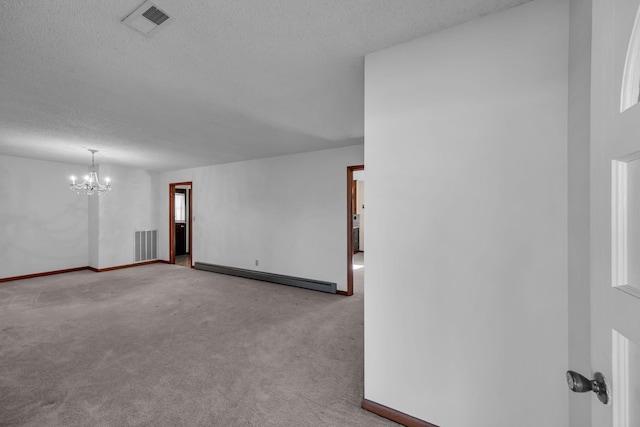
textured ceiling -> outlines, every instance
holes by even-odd
[[[150,39],[121,23],[122,19],[139,6],[143,0],[7,0],[0,2],[0,154],[85,164],[91,160],[87,148],[97,148],[96,161],[162,171],[351,145],[363,142],[363,58],[365,54],[528,1],[522,0],[159,0],[154,3],[176,20]]]

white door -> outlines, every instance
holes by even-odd
[[[608,405],[601,404],[598,399],[592,398],[592,427],[640,427],[640,104],[622,111],[629,104],[625,90],[635,90],[640,87],[640,76],[627,60],[635,61],[635,51],[640,52],[640,43],[629,48],[640,0],[593,0],[591,146],[591,358],[593,370],[590,375],[600,370],[608,380],[612,397]],[[636,80],[629,86],[629,78]]]

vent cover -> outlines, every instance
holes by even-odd
[[[149,37],[151,37],[157,33],[160,29],[164,28],[174,20],[164,11],[158,6],[149,1],[146,1],[128,16],[122,20],[123,23]]]
[[[148,19],[156,25],[160,25],[168,19],[169,19],[169,16],[165,14],[154,6],[153,6],[146,11],[141,15]]]
[[[135,231],[134,238],[134,262],[142,262],[157,259],[157,230],[148,230],[146,231]]]

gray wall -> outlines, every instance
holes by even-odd
[[[568,254],[568,263],[569,355],[568,368],[586,375],[591,372],[590,341],[590,262],[590,230],[589,216],[590,204],[589,189],[590,159],[589,154],[590,138],[591,54],[591,14],[592,2],[588,0],[570,0],[569,72],[568,139],[569,150],[568,177],[568,211],[569,215]],[[570,425],[574,427],[585,427],[591,425],[591,399],[571,392],[569,398]]]
[[[0,155],[0,247],[0,278],[12,277],[84,266],[88,265],[88,243],[87,239],[88,219],[88,202],[86,196],[78,195],[68,189],[69,177],[86,171],[86,166],[59,163]]]
[[[365,276],[365,398],[442,426],[562,426],[568,424],[568,395],[564,377],[568,357],[567,272],[567,122],[569,1],[539,0],[367,56],[365,63],[365,159],[367,178],[367,272]]]
[[[193,261],[319,280],[337,283],[337,289],[346,291],[347,269],[347,195],[346,166],[363,164],[363,145],[342,148],[162,173],[156,209],[162,216],[159,224],[168,224],[168,193],[169,183],[193,181]],[[168,226],[161,226],[161,258],[169,258]]]

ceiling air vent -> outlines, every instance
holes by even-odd
[[[158,31],[166,26],[174,20],[171,17],[157,6],[150,1],[145,1],[143,4],[122,20],[123,23],[149,37],[155,35]]]
[[[159,26],[169,18],[169,16],[165,14],[154,6],[145,11],[142,15],[143,16],[155,24]]]

